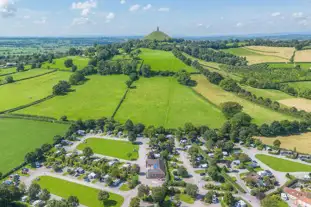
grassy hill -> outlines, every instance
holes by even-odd
[[[158,31],[155,31],[144,37],[144,39],[149,40],[153,40],[164,41],[170,39],[171,39],[168,35],[158,29],[156,30]]]

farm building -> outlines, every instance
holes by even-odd
[[[163,160],[159,159],[147,159],[146,162],[147,173],[146,175],[148,179],[155,179],[164,178],[165,176],[165,166]]]

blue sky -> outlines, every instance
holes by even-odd
[[[0,24],[1,28],[0,36],[73,36],[90,35],[111,36],[134,35],[143,35],[148,33],[153,30],[158,26],[164,31],[173,36],[198,36],[275,33],[294,33],[311,32],[311,0],[14,0],[0,0]]]

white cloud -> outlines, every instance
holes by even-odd
[[[164,8],[159,8],[158,11],[161,12],[169,12],[170,10],[170,8],[168,8],[162,7]]]
[[[239,22],[236,24],[236,27],[242,27],[243,25],[243,23]]]
[[[74,18],[72,22],[73,27],[74,26],[76,25],[80,25],[89,24],[93,22],[87,17],[77,17],[79,18]]]
[[[143,10],[148,10],[152,8],[152,5],[151,4],[147,4],[147,5],[143,7]]]
[[[302,18],[304,16],[303,12],[295,12],[297,13],[293,13],[292,16],[295,18]]]
[[[14,16],[17,10],[15,7],[15,3],[13,1],[5,0],[0,0],[0,13],[3,18],[10,17]]]
[[[108,15],[106,17],[106,23],[112,22],[110,21],[112,20],[115,18],[115,14],[112,12],[108,13]]]
[[[28,15],[26,15],[22,17],[24,18],[22,19],[28,19],[32,18]]]
[[[126,0],[120,0],[121,5],[122,4],[125,4],[126,2]]]
[[[42,17],[41,19],[33,21],[34,24],[46,24],[47,22],[47,18],[46,17]]]
[[[202,27],[204,25],[202,23],[198,23],[197,26],[198,27]]]
[[[308,25],[308,21],[305,19],[298,22],[299,25],[307,26]]]
[[[138,4],[136,4],[132,6],[128,9],[130,10],[128,11],[135,12],[140,9],[141,6]]]
[[[276,17],[281,15],[281,13],[279,12],[275,12],[271,14],[272,17]]]
[[[81,10],[81,15],[85,17],[88,16],[92,9],[97,7],[97,2],[94,0],[88,0],[84,2],[73,2],[71,6],[72,9],[77,10]]]

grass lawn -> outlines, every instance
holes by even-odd
[[[250,87],[251,86],[242,85],[241,87],[246,90],[254,94],[258,97],[269,98],[273,101],[277,101],[279,100],[293,98],[293,96],[291,96],[283,92],[278,90],[268,89],[261,89]]]
[[[284,172],[310,172],[311,170],[311,165],[303,164],[296,162],[283,159],[270,156],[261,154],[257,154],[256,157],[258,159],[273,169],[277,171]]]
[[[71,66],[70,68],[66,68],[64,64],[65,60],[70,59],[74,60],[73,61],[73,64],[77,66],[78,69],[82,69],[86,67],[88,65],[89,59],[89,58],[77,56],[69,56],[65,57],[56,59],[53,60],[53,63],[50,63],[46,62],[42,64],[42,68],[49,69],[56,69],[67,70],[71,70]]]
[[[180,196],[180,200],[184,202],[189,204],[193,204],[195,200],[193,198],[186,194],[181,193]]]
[[[291,150],[292,150],[296,147],[297,152],[304,153],[310,153],[311,145],[311,141],[310,136],[311,138],[311,132],[302,134],[298,135],[286,136],[281,136],[273,138],[265,137],[255,137],[259,139],[263,142],[263,143],[269,145],[273,145],[273,142],[277,139],[281,141],[281,147],[284,148]]]
[[[295,62],[297,63],[269,63],[269,68],[285,68],[283,69],[291,68],[295,68],[295,66],[300,65],[300,66],[302,69],[309,70],[311,67],[311,63]]]
[[[4,68],[0,69],[0,76],[2,76],[6,74],[10,74],[11,73],[16,72],[16,67],[12,68]]]
[[[281,200],[278,202],[278,207],[288,207],[289,206],[285,201]]]
[[[220,87],[216,85],[212,84],[207,80],[205,76],[201,75],[192,75],[192,79],[196,80],[198,84],[194,89],[208,99],[209,101],[218,106],[222,103],[230,101],[236,102],[243,106],[243,111],[250,115],[253,119],[253,122],[257,124],[271,123],[276,120],[293,120],[296,119],[290,116],[279,113],[272,110],[259,105],[253,103],[249,101],[239,97],[232,93],[225,91]]]
[[[298,90],[300,90],[311,89],[311,81],[303,81],[299,82],[295,82],[289,83],[288,82],[289,86],[296,88]]]
[[[72,195],[78,197],[80,203],[87,206],[94,207],[120,207],[124,201],[124,198],[121,196],[113,193],[109,193],[110,195],[109,199],[105,205],[102,204],[97,198],[99,191],[98,189],[93,188],[78,184],[60,179],[47,176],[42,176],[38,182],[38,184],[42,187],[40,188],[45,188],[51,192],[51,194],[53,194],[59,196],[63,198],[67,198]]]
[[[184,126],[185,123],[190,122],[196,125],[207,125],[213,128],[220,127],[226,119],[220,110],[199,96],[188,87],[185,86],[178,83],[174,77],[155,77],[153,78],[140,78],[140,80],[135,83],[136,87],[135,89],[131,89],[116,115],[116,119],[124,122],[128,119],[130,119],[137,123],[138,122],[144,123],[146,125],[152,125],[161,126],[169,128],[172,128]]]
[[[21,72],[16,73],[11,75],[15,81],[26,78],[28,78],[39,75],[40,75],[48,72],[50,72],[45,69],[32,69],[28,70]]]
[[[124,94],[126,90],[125,82],[128,78],[127,76],[121,75],[103,76],[96,75],[92,76],[88,76],[89,80],[82,85],[74,87],[75,91],[68,94],[64,96],[58,96],[54,98],[39,104],[30,107],[17,112],[15,113],[24,114],[28,114],[45,116],[52,117],[59,119],[61,116],[66,115],[69,119],[73,120],[78,119],[97,119],[105,116],[110,117],[113,113],[120,101]]]
[[[127,191],[131,190],[128,185],[129,184],[124,184],[118,189],[121,191]]]
[[[124,141],[120,141],[105,139],[91,138],[86,140],[86,143],[82,143],[76,147],[78,148],[76,149],[82,150],[86,147],[91,147],[94,153],[122,159],[129,160],[133,159],[137,159],[139,155],[138,156],[139,145],[134,145],[130,142]],[[132,153],[132,157],[128,157],[127,153]]]
[[[53,137],[56,135],[63,135],[67,129],[69,125],[58,124],[43,122],[28,120],[0,118],[0,127],[1,141],[0,150],[1,154],[0,163],[0,172],[4,173],[8,171],[22,163],[26,154],[31,151],[45,143],[52,143]]]
[[[52,87],[61,80],[68,80],[71,73],[63,72],[56,72],[39,77],[19,82],[4,85],[0,87],[0,99],[5,99],[5,101],[0,101],[0,111],[11,109],[23,105],[28,104],[48,96],[52,94]]]
[[[141,48],[141,52],[139,55],[140,58],[144,60],[144,64],[147,64],[151,66],[152,70],[157,71],[167,71],[165,70],[171,71],[175,71],[173,72],[179,71],[183,69],[189,72],[195,72],[196,70],[190,66],[187,65],[180,60],[174,56],[172,52],[163,51],[159,50],[153,50],[149,49]]]

